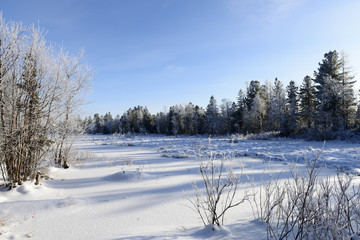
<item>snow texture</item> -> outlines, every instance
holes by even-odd
[[[266,140],[251,140],[228,138],[149,136],[107,136],[98,135],[84,137],[76,146],[79,150],[89,152],[87,160],[67,169],[49,168],[50,180],[41,179],[41,184],[36,186],[33,182],[27,182],[9,191],[0,190],[0,239],[7,239],[217,239],[266,239],[266,226],[261,220],[257,219],[248,203],[239,206],[227,215],[224,226],[215,228],[214,232],[210,226],[205,227],[187,199],[194,196],[192,188],[193,182],[201,187],[201,177],[198,172],[199,164],[195,157],[197,153],[229,154],[235,157],[234,161],[235,171],[243,165],[249,180],[245,180],[238,191],[243,191],[251,185],[255,188],[266,183],[271,174],[280,173],[286,178],[287,165],[294,161],[303,162],[305,158],[311,159],[315,153],[323,149],[322,158],[330,168],[330,174],[335,174],[334,169],[339,167],[348,171],[360,173],[359,148],[357,144],[347,143],[338,141],[325,143],[286,139]]]

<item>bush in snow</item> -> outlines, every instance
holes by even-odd
[[[214,225],[218,226],[223,225],[226,212],[230,209],[239,205],[248,199],[248,195],[246,192],[243,196],[239,197],[237,193],[241,177],[243,172],[243,168],[241,168],[241,173],[237,175],[234,171],[230,158],[223,155],[220,160],[211,154],[208,156],[201,156],[199,157],[200,172],[204,186],[204,191],[195,184],[193,186],[195,197],[194,199],[188,198],[194,209],[199,215],[204,225],[212,225],[214,231]]]
[[[358,237],[360,229],[360,187],[355,187],[352,183],[352,176],[338,174],[333,178],[328,177],[320,178],[318,176],[322,168],[318,166],[320,154],[318,154],[313,162],[306,162],[306,169],[305,173],[295,170],[294,166],[290,168],[291,177],[282,182],[278,179],[271,179],[267,185],[261,189],[259,195],[253,199],[258,211],[258,216],[264,220],[267,226],[268,239],[350,239]]]

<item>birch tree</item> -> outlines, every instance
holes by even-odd
[[[82,85],[78,88],[66,87],[83,78],[79,74],[70,79],[69,74],[65,69],[70,69],[54,55],[55,49],[47,44],[42,30],[33,26],[25,27],[20,23],[6,23],[0,14],[0,142],[0,165],[3,179],[11,189],[26,180],[33,179],[42,166],[47,162],[47,156],[55,141],[56,132],[61,132],[60,125],[55,123],[58,119],[63,125],[68,126],[68,121],[76,103],[75,99],[81,94]],[[72,98],[63,94],[70,94]],[[70,134],[67,130],[63,134]]]
[[[60,118],[57,118],[58,125],[57,129],[58,134],[58,138],[56,138],[56,148],[54,156],[55,162],[60,166],[68,169],[68,162],[70,155],[70,151],[74,140],[72,137],[79,132],[81,128],[75,124],[73,114],[83,102],[82,96],[85,94],[88,89],[92,74],[89,67],[81,63],[84,52],[82,50],[78,56],[71,56],[62,49],[57,60],[59,70],[61,87],[60,88],[62,94],[61,98],[62,102],[60,112]]]

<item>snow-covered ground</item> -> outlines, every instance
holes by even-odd
[[[303,163],[305,159],[314,159],[314,153],[321,151],[321,160],[326,162],[327,168],[338,169],[346,172],[350,172],[356,175],[360,175],[360,144],[341,141],[333,141],[321,142],[282,138],[266,140],[250,140],[236,136],[209,138],[193,136],[194,137],[184,136],[177,137],[157,135],[150,136],[138,136],[120,137],[115,135],[106,137],[93,137],[92,139],[98,144],[109,144],[121,146],[127,146],[150,147],[155,149],[164,156],[173,157],[188,157],[195,156],[200,147],[212,152],[231,154],[236,157],[247,156],[273,161],[283,161]]]
[[[285,139],[269,140],[247,140],[227,138],[149,136],[103,136],[98,135],[84,137],[76,146],[86,157],[85,161],[81,161],[67,169],[50,168],[48,174],[52,179],[41,181],[41,185],[35,186],[32,182],[28,182],[9,191],[1,190],[0,195],[0,239],[266,239],[266,229],[264,223],[256,219],[249,204],[245,203],[231,210],[226,217],[224,226],[213,231],[208,227],[204,227],[198,215],[192,208],[187,198],[193,197],[192,183],[201,186],[201,177],[199,173],[199,164],[195,156],[201,148],[202,153],[227,154],[234,156],[234,165],[237,170],[243,165],[250,180],[244,179],[239,191],[240,196],[244,190],[254,189],[267,182],[270,174],[282,172],[282,176],[286,177],[288,163],[294,161],[303,162],[305,158],[312,158],[323,147],[321,160],[326,160],[330,174],[334,174],[337,167],[359,173],[360,165],[359,157],[360,149],[358,144],[339,142],[327,142],[323,148],[324,143]]]

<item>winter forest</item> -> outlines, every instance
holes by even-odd
[[[324,54],[324,57],[312,77],[307,74],[299,87],[295,81],[290,81],[286,87],[281,80],[276,78],[273,82],[267,81],[263,84],[255,79],[249,82],[246,91],[240,90],[236,103],[224,98],[219,104],[213,95],[205,109],[190,102],[189,104],[172,106],[168,112],[162,112],[152,115],[146,107],[138,106],[128,110],[122,116],[117,115],[114,119],[110,112],[102,116],[96,114],[92,117],[87,117],[83,123],[87,133],[102,133],[106,134],[119,133],[153,133],[174,135],[183,134],[197,135],[201,134],[222,135],[237,133],[245,134],[249,133],[278,132],[280,136],[291,137],[302,137],[307,139],[322,140],[341,138],[342,139],[352,136],[358,131],[360,116],[354,85],[356,81],[347,61],[346,53],[334,50]]]

